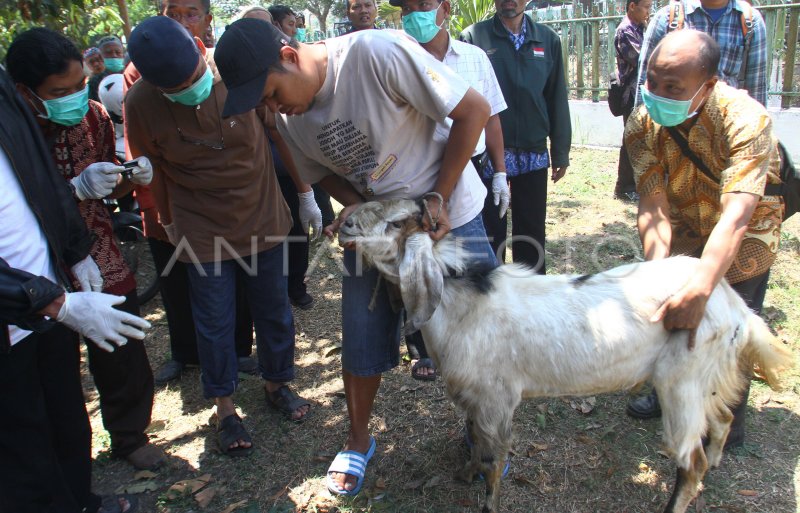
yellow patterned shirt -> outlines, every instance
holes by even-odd
[[[625,129],[626,146],[633,167],[638,192],[642,197],[665,191],[669,202],[672,231],[671,255],[685,254],[699,256],[721,213],[721,193],[750,192],[762,197],[753,215],[741,246],[726,276],[729,282],[736,283],[765,273],[775,260],[779,244],[783,204],[780,197],[763,195],[766,183],[779,183],[780,161],[770,116],[763,106],[746,94],[719,81],[688,133],[683,132],[690,146],[716,177],[714,181],[701,171],[687,158],[665,128],[653,122],[643,105],[633,113]]]

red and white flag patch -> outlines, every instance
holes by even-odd
[[[545,56],[544,49],[543,47],[534,47],[533,50],[534,56],[539,57],[543,57]]]

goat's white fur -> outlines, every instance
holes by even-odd
[[[541,276],[520,265],[504,265],[490,272],[491,291],[480,293],[468,279],[447,279],[448,272],[464,269],[458,243],[450,237],[434,244],[429,235],[408,225],[398,229],[398,219],[416,223],[421,211],[413,201],[394,201],[367,204],[350,216],[350,225],[343,228],[339,239],[356,241],[367,261],[376,266],[388,280],[399,283],[411,325],[420,326],[429,351],[436,362],[450,394],[474,424],[475,437],[484,441],[495,454],[509,449],[512,415],[522,398],[589,395],[628,389],[649,379],[658,390],[663,413],[664,441],[680,469],[692,468],[701,439],[711,426],[708,461],[713,467],[719,464],[730,421],[729,405],[735,403],[744,384],[741,371],[755,363],[774,380],[777,368],[789,365],[788,351],[778,347],[764,322],[749,310],[734,290],[724,281],[713,291],[697,333],[695,348],[689,351],[687,331],[670,332],[649,320],[662,303],[677,291],[695,271],[699,261],[688,256],[626,265],[578,281],[576,276]],[[672,511],[683,511],[697,491],[694,484],[687,497]],[[485,511],[494,511],[495,505],[487,504]]]

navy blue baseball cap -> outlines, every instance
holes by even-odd
[[[253,109],[260,103],[270,67],[280,60],[280,49],[289,43],[290,38],[271,24],[259,19],[245,18],[236,21],[228,26],[217,43],[214,54],[215,64],[228,91],[223,113],[223,117],[245,113]]]
[[[141,75],[143,79],[160,88],[173,88],[181,84],[191,77],[197,68],[200,52],[194,39],[184,27],[176,21],[166,16],[156,16],[144,20],[132,31],[128,43],[128,53],[134,65]]]

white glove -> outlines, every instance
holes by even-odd
[[[510,192],[507,180],[507,174],[504,172],[495,172],[492,179],[492,190],[495,206],[500,205],[499,216],[501,218],[505,215],[510,203]]]
[[[316,239],[322,234],[322,218],[321,211],[315,200],[313,191],[309,191],[304,193],[298,193],[299,203],[299,213],[301,225],[306,234],[311,226],[311,236],[312,240]]]
[[[177,246],[178,242],[178,237],[177,230],[173,222],[167,225],[162,225],[166,234],[168,239],[172,245]]]
[[[127,342],[126,337],[142,340],[146,334],[141,330],[149,329],[151,325],[145,320],[131,314],[113,308],[113,306],[125,302],[125,297],[95,292],[76,292],[65,294],[65,300],[58,314],[56,320],[94,342],[97,346],[106,351],[113,352],[115,347],[107,342],[112,342],[118,346],[124,346]]]
[[[87,292],[91,291],[98,292],[102,291],[103,279],[99,269],[97,265],[91,256],[87,256],[86,258],[71,267],[71,271],[80,284],[82,291]]]
[[[138,166],[132,169],[129,178],[130,181],[136,184],[143,185],[148,185],[151,181],[153,177],[153,169],[148,157],[140,157],[136,159]]]
[[[109,162],[99,162],[91,164],[87,167],[77,176],[72,178],[71,182],[75,189],[78,199],[82,201],[88,199],[100,199],[109,195],[117,185],[118,175],[125,168]]]

